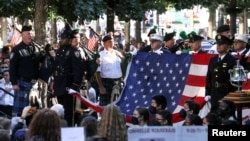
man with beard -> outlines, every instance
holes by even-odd
[[[73,108],[73,96],[68,94],[68,92],[66,89],[71,87],[73,82],[72,68],[72,64],[69,58],[70,51],[71,47],[71,41],[74,36],[73,36],[72,32],[69,28],[65,28],[65,29],[61,35],[61,38],[59,44],[59,48],[56,52],[55,61],[54,59],[53,65],[54,63],[53,74],[54,78],[53,87],[54,95],[58,97],[57,98],[60,105],[61,103],[65,109],[65,118],[68,123],[69,126],[72,126]]]

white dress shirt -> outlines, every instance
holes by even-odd
[[[121,58],[119,58],[117,54],[119,52],[113,49],[112,51],[107,51],[105,48],[103,51],[99,52],[100,56],[100,60],[101,62],[98,68],[97,69],[100,73],[101,78],[110,78],[114,79],[122,77],[121,62]]]
[[[0,91],[0,105],[11,106],[13,106],[14,102],[14,97],[13,97],[10,95],[1,90]],[[6,83],[5,81],[1,83],[0,82],[0,87],[4,89],[11,88],[12,88],[12,86],[11,82]],[[14,91],[13,89],[9,92],[14,95]]]

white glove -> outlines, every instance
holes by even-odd
[[[163,51],[159,50],[155,51],[155,53],[157,53],[159,55],[163,54]]]
[[[189,53],[191,56],[194,52],[195,51],[189,51]]]
[[[235,52],[231,52],[231,55],[236,56],[238,54]]]
[[[245,57],[250,57],[250,49],[245,55]]]
[[[176,53],[176,55],[181,55],[182,51],[181,50],[177,50]]]
[[[211,99],[211,96],[207,95],[209,96],[205,96],[204,100],[207,102],[208,101]]]
[[[137,54],[138,50],[136,49],[134,50],[130,53],[134,56]]]

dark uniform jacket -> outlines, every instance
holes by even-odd
[[[209,95],[211,96],[211,103],[212,109],[219,105],[216,103],[230,92],[232,92],[236,90],[236,87],[232,86],[230,82],[230,75],[228,71],[228,70],[233,68],[236,64],[236,58],[230,54],[228,54],[230,53],[226,54],[222,61],[218,62],[219,58],[219,56],[217,55],[212,58],[211,59],[209,63],[208,68],[206,80],[206,96]]]
[[[56,51],[56,55],[55,59],[53,63],[54,69],[53,67],[54,85],[54,93],[56,96],[67,95],[68,93],[66,90],[66,88],[70,88],[73,82],[72,73],[72,67],[71,63],[70,58],[69,56],[71,47],[69,46],[65,46],[67,47],[61,47]]]
[[[77,48],[71,47],[69,55],[69,60],[71,61],[72,69],[72,75],[73,79],[72,82],[73,82],[71,87],[76,90],[78,91],[77,87],[78,88],[79,88],[82,82],[83,76],[85,77],[87,73],[87,65],[86,58],[87,60],[85,53],[81,47]]]
[[[12,85],[16,85],[17,84],[17,80],[28,81],[26,82],[31,82],[32,79],[36,79],[38,78],[39,64],[41,56],[39,48],[32,45],[26,45],[26,44],[22,42],[20,43],[12,49],[12,52],[10,58],[10,80],[12,83]]]

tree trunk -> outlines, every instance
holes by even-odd
[[[244,10],[240,13],[239,14],[239,34],[246,34],[247,32],[247,11],[245,7]]]
[[[224,14],[225,9],[224,5],[220,5],[218,9],[218,27],[219,27],[223,25],[224,25],[224,18],[225,12]]]
[[[35,0],[35,20],[34,24],[35,30],[35,40],[39,43],[43,45],[45,42],[46,36],[46,32],[45,25],[47,20],[48,12],[48,7],[47,0]]]
[[[129,43],[130,41],[130,21],[129,21],[125,23],[125,44]]]
[[[136,24],[136,35],[135,33],[136,37],[136,42],[138,43],[142,41],[141,36],[141,21],[138,21],[137,19]]]
[[[216,20],[215,22],[216,17],[216,13],[215,10],[217,9],[213,8],[209,8],[209,12],[208,27],[208,35],[209,37],[214,38],[215,37],[214,33],[216,30],[216,25],[215,27],[216,22],[215,24]]]
[[[236,8],[237,4],[236,6],[236,0],[231,0],[230,4],[227,11],[229,13],[230,17],[230,25],[231,35],[234,36],[235,34],[236,32],[237,34],[236,27],[236,16],[237,18]]]
[[[58,38],[57,40],[57,24],[56,23],[57,21],[55,17],[51,22],[51,31],[50,35],[51,33],[51,37],[53,41],[53,42],[57,42]]]
[[[8,25],[7,20],[5,17],[2,17],[1,19],[0,17],[1,21],[1,26],[2,24],[1,29],[1,35],[3,36],[0,36],[1,37],[0,40],[0,47],[2,47],[2,46],[7,44],[7,32],[8,34],[7,29],[7,23]]]
[[[96,21],[96,31],[99,35],[101,32],[100,21],[99,17]]]
[[[107,33],[112,32],[114,32],[114,10],[113,9],[109,9],[108,7],[107,12]]]

